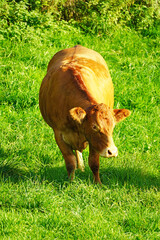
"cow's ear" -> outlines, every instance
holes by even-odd
[[[81,124],[86,115],[85,109],[84,111],[81,107],[76,107],[74,108],[73,108],[69,111],[70,113],[71,118],[80,124]]]
[[[113,110],[114,114],[114,115],[116,122],[117,123],[123,120],[127,117],[130,116],[131,113],[130,110],[126,109],[115,109]]]

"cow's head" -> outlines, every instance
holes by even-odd
[[[70,110],[70,114],[72,118],[79,126],[84,133],[86,138],[89,143],[101,156],[106,157],[111,157],[116,156],[118,155],[118,151],[113,141],[112,135],[115,124],[124,119],[130,115],[130,111],[126,109],[111,109],[103,103],[101,104],[94,105],[87,110],[87,112],[83,109],[79,107],[76,107]]]

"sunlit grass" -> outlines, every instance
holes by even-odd
[[[3,61],[1,71],[0,96],[0,137],[1,141],[0,152],[0,238],[5,239],[124,239],[160,239],[160,222],[159,218],[160,200],[159,188],[160,184],[160,156],[159,152],[160,126],[160,111],[159,107],[160,99],[159,86],[160,88],[157,51],[157,46],[154,42],[143,39],[134,32],[120,29],[104,39],[82,34],[79,29],[65,26],[57,32],[56,30],[39,33],[31,29],[21,42],[3,39],[1,56]],[[68,180],[63,157],[55,143],[53,131],[45,124],[39,111],[38,100],[39,87],[46,72],[48,62],[58,50],[80,44],[93,49],[101,53],[107,62],[110,70],[115,88],[115,108],[129,108],[132,113],[130,117],[117,125],[114,131],[114,140],[119,151],[118,158],[105,159],[101,158],[100,169],[100,174],[103,185],[101,187],[93,184],[93,178],[87,162],[88,154],[88,149],[84,151],[85,172],[76,171],[75,179],[72,184]]]

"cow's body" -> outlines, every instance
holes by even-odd
[[[80,154],[86,147],[88,142],[90,149],[89,164],[93,172],[96,182],[100,182],[98,169],[99,167],[99,154],[106,157],[117,155],[117,150],[111,138],[114,122],[115,117],[113,112],[114,96],[113,86],[107,65],[101,55],[94,51],[81,46],[76,46],[72,48],[63,50],[54,55],[48,66],[47,73],[41,85],[39,98],[40,108],[43,118],[54,131],[57,143],[64,157],[69,177],[72,173],[72,178],[76,167],[76,159],[79,165],[82,165],[82,159]],[[107,131],[108,125],[104,127],[98,125],[98,128],[104,128],[103,135],[107,135],[109,131],[109,137],[101,137],[94,134],[101,130],[97,130],[92,127],[95,120],[97,126],[99,119],[109,119],[111,123],[111,130]],[[129,110],[124,110],[126,111],[121,118],[123,118],[129,115]],[[109,141],[112,146],[108,147],[107,145]],[[73,150],[76,150],[76,157],[73,153]],[[90,126],[92,128],[93,133],[89,130]],[[95,143],[97,142],[99,137],[99,143]],[[103,123],[99,125],[106,125]]]

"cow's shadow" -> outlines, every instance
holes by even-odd
[[[100,174],[101,180],[103,184],[110,188],[113,188],[114,185],[118,185],[120,187],[124,187],[124,186],[128,187],[133,186],[137,188],[143,189],[158,188],[156,189],[160,188],[160,176],[155,176],[146,172],[145,173],[142,169],[136,168],[130,168],[116,167],[118,168],[112,167],[107,167],[109,168],[105,168],[101,169]]]
[[[107,188],[112,188],[118,184],[119,187],[127,186],[128,187],[132,186],[143,189],[156,188],[160,189],[160,176],[153,176],[153,175],[143,171],[143,170],[138,168],[110,167],[100,168],[100,177],[103,185],[109,187]],[[0,176],[13,182],[21,181],[25,181],[28,179],[37,179],[41,182],[45,181],[51,183],[61,186],[69,182],[65,166],[55,167],[50,164],[46,165],[42,165],[38,172],[24,170],[20,169],[18,165],[8,165],[0,166]],[[85,171],[81,172],[80,170],[76,170],[75,177],[75,181],[80,181],[85,182],[85,184],[93,184],[93,178],[92,173],[88,165],[86,163]]]
[[[46,182],[56,184],[61,186],[69,182],[65,165],[61,166],[55,166],[49,162],[47,163],[49,156],[46,157],[47,161],[46,162],[42,161],[42,164],[38,171],[30,171],[29,169],[21,168],[19,162],[15,162],[10,159],[7,163],[5,159],[9,159],[10,152],[5,152],[4,149],[0,148],[0,155],[1,159],[0,164],[0,176],[6,180],[10,179],[9,180],[13,182],[24,181],[30,179],[32,180],[37,179],[41,182],[46,181]],[[127,186],[128,187],[132,186],[143,189],[156,188],[160,189],[160,176],[155,176],[140,168],[118,167],[107,166],[100,168],[100,177],[103,185],[109,188],[113,188],[117,183],[119,187]],[[87,184],[93,184],[93,176],[91,171],[88,165],[87,161],[85,161],[85,171],[81,172],[80,170],[76,170],[75,177],[75,181],[81,181]],[[55,160],[56,161],[59,159]]]
[[[158,177],[152,175],[137,168],[136,169],[132,168],[109,167],[100,169],[100,177],[103,185],[109,187],[107,188],[112,188],[115,186],[123,187],[126,186],[128,187],[133,186],[137,188],[143,189],[158,188],[160,187],[160,177],[156,176]],[[46,167],[40,170],[42,171],[37,175],[41,176],[41,180],[43,181],[44,180],[49,182],[50,183],[54,182],[54,183],[62,185],[67,182],[69,183],[67,172],[65,166],[63,167]],[[76,170],[75,177],[75,182],[78,181],[85,182],[85,184],[94,184],[92,173],[89,167],[87,165],[84,172],[79,171],[81,170]]]

